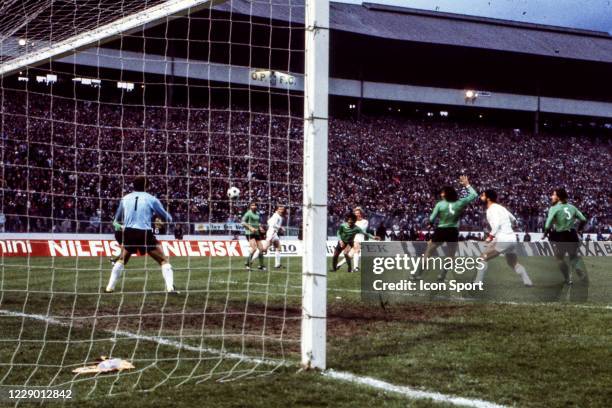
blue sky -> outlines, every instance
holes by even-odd
[[[612,0],[367,0],[371,2],[423,9],[481,16],[552,25],[588,29],[612,33]],[[360,4],[362,0],[333,0]]]

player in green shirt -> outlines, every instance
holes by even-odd
[[[578,254],[578,249],[580,240],[576,228],[577,221],[579,231],[586,223],[587,219],[574,205],[567,203],[568,195],[565,189],[561,188],[557,188],[552,193],[551,200],[553,205],[549,210],[545,225],[545,234],[553,244],[555,255],[558,260],[560,269],[564,277],[566,284],[572,284],[570,273],[570,266],[585,283],[588,279],[584,263]],[[570,265],[566,263],[565,258],[566,252],[569,257]]]
[[[433,224],[437,218],[439,220],[437,225],[424,253],[424,257],[430,257],[433,252],[440,246],[444,244],[448,246],[447,256],[453,256],[456,251],[459,234],[459,221],[467,205],[476,199],[478,195],[476,191],[470,184],[467,176],[463,175],[459,178],[460,184],[467,189],[468,195],[460,199],[457,192],[452,186],[446,186],[441,189],[440,194],[441,200],[437,202],[429,218],[429,222]],[[418,268],[413,275],[413,279],[420,279],[422,270]],[[438,277],[438,281],[443,281],[447,275],[444,269]]]
[[[251,269],[251,262],[256,253],[258,253],[259,266],[258,269],[262,271],[266,269],[264,265],[264,251],[262,243],[262,234],[260,222],[260,215],[258,211],[258,206],[256,202],[251,202],[248,210],[244,214],[242,218],[242,225],[245,229],[245,235],[249,243],[249,248],[250,250],[245,265],[247,269]]]
[[[357,234],[362,234],[371,239],[380,240],[380,238],[373,235],[354,224],[356,223],[356,215],[352,212],[346,215],[344,224],[343,222],[338,229],[337,234],[338,242],[335,248],[332,261],[332,273],[338,270],[338,259],[341,253],[344,253],[345,259],[348,266],[348,272],[352,272],[352,261],[349,255],[350,250],[354,244],[354,239]]]

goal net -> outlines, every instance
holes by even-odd
[[[301,362],[310,367],[324,368],[326,191],[327,34],[325,4],[286,0],[155,0],[11,1],[0,4],[0,92],[2,161],[0,195],[0,386],[70,388],[79,399],[202,381],[228,381],[282,371]],[[121,198],[135,190],[140,175],[146,177],[146,191],[157,198],[172,218],[171,222],[157,213],[142,222],[154,231],[165,260],[142,254],[156,247],[149,242],[128,260],[119,256],[129,241],[125,216],[115,219]],[[242,217],[253,202],[257,204],[262,241],[247,241]],[[266,242],[267,222],[280,205],[285,208],[277,249],[272,238]],[[119,358],[134,367],[116,371]],[[252,242],[260,245],[247,266]],[[91,365],[91,373],[73,372]]]

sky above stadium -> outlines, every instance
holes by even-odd
[[[551,25],[594,30],[612,33],[612,0],[366,0],[371,2],[422,9],[503,19]],[[333,0],[360,4],[363,0]]]

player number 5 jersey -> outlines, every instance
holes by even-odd
[[[549,209],[548,215],[545,224],[546,231],[554,225],[557,232],[569,231],[575,228],[575,222],[578,220],[585,222],[586,218],[577,208],[570,204],[564,203],[558,203]]]

